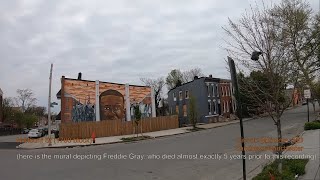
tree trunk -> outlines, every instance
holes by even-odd
[[[277,125],[276,123],[277,127],[278,143],[278,151],[279,159],[278,170],[281,174],[282,172],[282,161],[280,157],[281,157],[282,153],[282,139],[281,126],[281,122],[279,117],[277,117]]]

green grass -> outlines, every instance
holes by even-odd
[[[268,165],[263,168],[262,172],[252,179],[253,180],[270,180],[270,173],[274,176],[276,180],[295,180],[295,175],[297,174],[300,176],[304,174],[305,174],[305,167],[308,161],[308,159],[283,159],[282,162],[282,167],[283,169],[282,174],[279,173],[278,168],[279,160],[276,160],[272,163]]]
[[[139,136],[137,137],[133,137],[121,138],[122,141],[127,142],[138,141],[152,138],[149,136]]]
[[[318,120],[316,121],[314,121],[305,123],[304,128],[304,130],[311,130],[320,129],[320,121]]]

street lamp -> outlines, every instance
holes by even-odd
[[[259,59],[259,57],[262,53],[263,52],[255,51],[254,51],[251,56],[251,60],[258,61]]]

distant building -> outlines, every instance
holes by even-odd
[[[291,100],[292,100],[290,106],[296,106],[302,103],[302,100],[303,98],[301,94],[297,88],[289,88],[285,90],[285,93],[288,99]]]
[[[222,80],[218,78],[213,78],[211,74],[209,77],[194,77],[194,80],[181,85],[172,89],[168,93],[168,100],[169,110],[170,114],[177,114],[179,117],[180,126],[184,124],[189,124],[188,120],[189,108],[189,100],[190,96],[194,96],[196,103],[199,123],[208,123],[218,121],[220,115],[225,115],[223,116],[229,117],[232,112],[233,106],[232,100],[231,89],[229,80]]]
[[[220,79],[219,84],[220,92],[221,106],[222,112],[221,110],[220,115],[222,115],[226,118],[230,118],[230,114],[233,114],[234,105],[233,102],[232,88],[231,84],[231,80],[224,79]]]
[[[3,122],[3,106],[2,108],[3,104],[3,92],[0,87],[0,122]]]

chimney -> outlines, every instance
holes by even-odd
[[[80,71],[78,74],[78,80],[81,80],[82,76],[82,73]]]
[[[209,78],[212,78],[212,74],[211,75],[210,73]]]
[[[194,80],[199,79],[198,76],[194,76]]]

